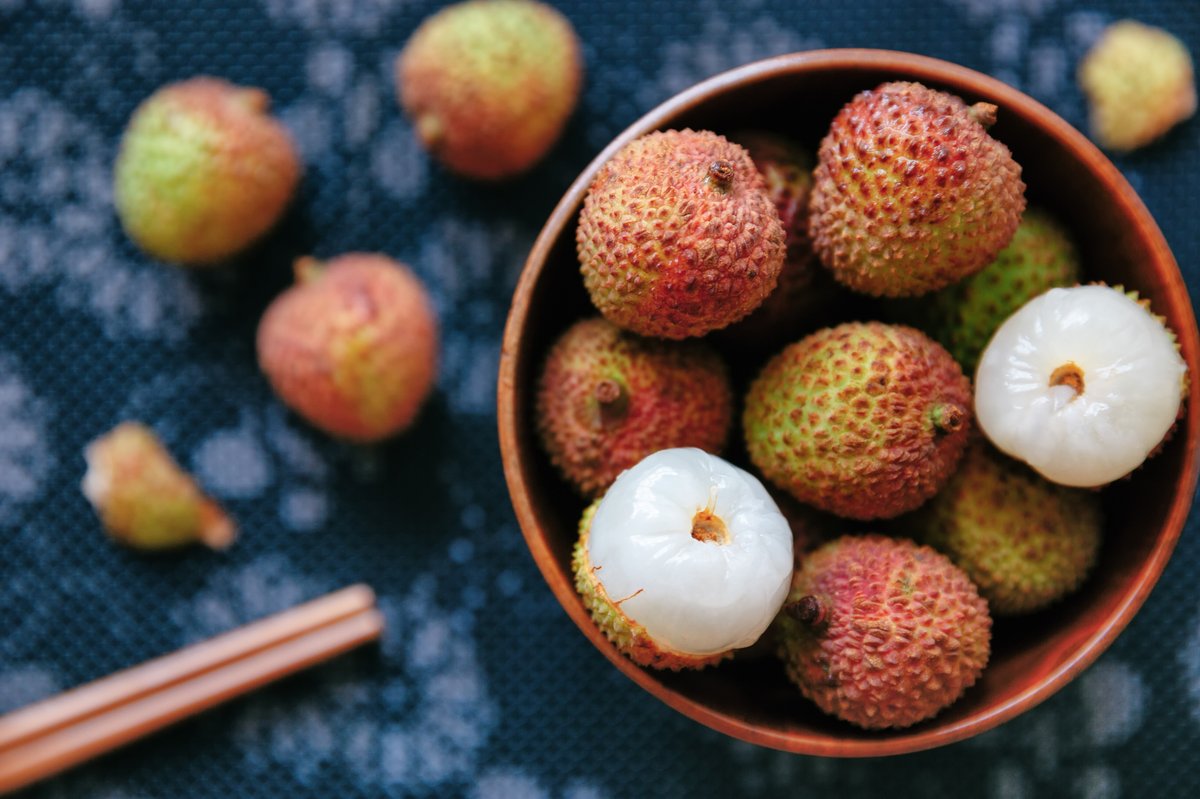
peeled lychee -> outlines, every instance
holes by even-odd
[[[667,449],[651,455],[619,476],[607,493],[584,513],[573,560],[576,585],[595,621],[619,650],[641,665],[671,669],[698,668],[721,661],[737,649],[751,646],[770,625],[786,594],[793,567],[792,536],[787,523],[760,482],[743,470],[698,449]]]
[[[1145,303],[1120,289],[1099,285],[1052,289],[1028,302],[1000,326],[982,355],[976,375],[975,409],[981,431],[1002,451],[1030,465],[1049,480],[1069,486],[1096,487],[1130,474],[1158,447],[1175,423],[1188,387],[1188,371],[1173,334]]]
[[[984,268],[1012,238],[1025,205],[1021,168],[1014,162],[1007,147],[989,136],[986,129],[995,121],[997,107],[983,102],[969,107],[959,98],[915,83],[892,82],[861,93],[840,111],[820,146],[811,201],[810,228],[815,251],[837,280],[854,290],[877,296],[914,296],[942,288]]]
[[[1043,608],[1078,588],[1096,561],[1103,529],[1099,494],[1053,484],[979,440],[972,446],[947,486],[905,522],[905,528],[918,540],[943,552],[973,580],[995,616],[1025,613]]]
[[[262,90],[237,86],[216,78],[200,77],[160,88],[137,108],[126,129],[114,170],[114,203],[123,228],[139,246],[154,257],[177,264],[202,265],[222,261],[240,252],[266,233],[279,219],[293,194],[300,175],[300,165],[292,141],[283,127],[267,113],[269,98]]]
[[[380,254],[350,253],[323,263],[307,257],[296,262],[297,283],[274,300],[260,322],[257,337],[258,363],[281,400],[314,425],[338,437],[359,442],[376,441],[401,432],[411,424],[433,386],[437,369],[438,339],[437,319],[424,285],[408,267]]]
[[[725,366],[713,350],[700,341],[674,342],[643,338],[616,327],[600,317],[577,322],[556,341],[548,356],[538,384],[537,423],[543,445],[562,474],[585,495],[594,496],[604,491],[620,473],[657,450],[679,447],[695,447],[716,453],[724,446],[732,421],[733,398]]]
[[[902,728],[932,717],[957,700],[978,679],[990,656],[991,620],[987,605],[965,574],[942,554],[904,539],[869,535],[841,537],[808,554],[797,569],[777,625],[780,650],[789,677],[822,711],[867,729]]]
[[[1103,147],[1115,150],[1130,150],[1146,145],[1195,113],[1197,102],[1192,59],[1184,43],[1167,31],[1130,20],[1122,20],[1110,26],[1083,59],[1078,70],[1078,81],[1089,102],[1091,133]]]
[[[816,508],[854,519],[888,518],[914,509],[938,491],[953,472],[967,443],[971,417],[971,388],[959,366],[941,346],[913,327],[873,323],[848,323],[819,331],[786,348],[768,363],[748,391],[743,417],[746,444],[751,460],[769,481]]]
[[[471,178],[500,179],[525,171],[542,158],[558,138],[577,101],[582,79],[582,59],[579,43],[570,22],[554,8],[531,0],[472,0],[448,6],[424,21],[415,31],[396,62],[396,78],[401,103],[424,146],[453,171]]]
[[[628,144],[601,168],[588,191],[576,230],[576,243],[585,285],[595,306],[613,323],[643,335],[676,339],[706,334],[740,319],[757,307],[775,287],[785,254],[785,239],[779,216],[753,161],[743,148],[712,132],[686,130],[650,133]]]
[[[224,511],[202,492],[190,475],[182,470],[148,427],[137,422],[124,422],[90,444],[85,453],[88,468],[81,488],[95,509],[109,534],[116,540],[136,549],[161,550],[199,542],[218,550],[229,546],[235,538],[236,528]]]

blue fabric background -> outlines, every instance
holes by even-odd
[[[123,0],[0,0],[0,712],[357,580],[376,586],[391,627],[385,643],[205,716],[29,792],[50,798],[454,796],[583,799],[646,795],[1088,797],[1196,795],[1200,716],[1200,547],[1194,515],[1160,583],[1130,627],[1090,670],[1042,706],[991,733],[941,750],[874,761],[840,761],[788,755],[737,743],[674,713],[618,674],[558,608],[526,552],[504,489],[495,431],[494,392],[499,343],[510,294],[532,238],[568,183],[612,136],[662,99],[708,75],[764,56],[820,46],[881,46],[934,55],[991,73],[1029,92],[1081,127],[1085,118],[1073,67],[1104,24],[1127,15],[1169,28],[1200,55],[1200,6],[1192,0],[905,0],[716,3],[711,0],[559,2],[584,41],[588,75],[581,105],[558,148],[529,176],[498,186],[469,185],[427,161],[394,100],[390,65],[412,29],[440,4],[423,0],[276,0],[184,3]],[[152,262],[125,240],[111,211],[110,170],[120,132],[135,104],[159,85],[200,72],[263,87],[298,141],[307,167],[301,193],[281,228],[237,270],[193,277]],[[307,427],[273,398],[255,366],[252,335],[263,308],[286,283],[293,256],[379,249],[411,264],[432,289],[446,331],[438,392],[411,433],[382,447],[360,448],[335,443]],[[239,520],[243,537],[231,551],[147,559],[108,544],[79,489],[85,443],[127,417],[147,421]],[[1200,285],[1199,199],[1200,121],[1192,120],[1152,147],[1117,161],[1162,226],[1194,293]]]

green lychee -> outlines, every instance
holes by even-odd
[[[988,607],[964,572],[939,552],[911,541],[875,535],[841,537],[808,554],[794,575],[790,591],[775,626],[788,676],[822,711],[867,729],[903,728],[931,717],[956,701],[979,677],[990,657],[991,623]]]
[[[940,489],[956,467],[966,445],[971,425],[971,388],[960,367],[942,347],[920,331],[906,326],[854,322],[820,330],[785,348],[766,365],[747,393],[742,422],[750,459],[766,478],[801,501],[838,515],[860,520],[892,517],[916,508]]]
[[[985,269],[945,289],[911,301],[914,321],[946,347],[968,374],[973,374],[981,353],[1000,324],[1029,300],[1053,287],[1072,285],[1080,281],[1081,270],[1077,251],[1067,232],[1047,213],[1031,208],[1026,211],[1011,241]]]
[[[248,247],[276,223],[293,195],[301,170],[292,141],[283,127],[267,113],[269,99],[263,90],[237,86],[216,78],[198,77],[159,89],[136,109],[124,134],[115,166],[113,199],[124,231],[144,250],[158,259],[185,265],[203,265],[225,260]]]
[[[911,517],[904,520],[904,530],[949,556],[972,579],[996,616],[1018,614],[1041,609],[1076,589],[1094,565],[1102,536],[1102,519],[1099,495],[1091,491],[1067,488],[1048,482],[1023,465],[1000,454],[982,440],[972,446],[946,487]]]
[[[877,296],[914,296],[944,287],[984,268],[1011,239],[1025,206],[1022,172],[1005,146],[988,135],[986,128],[995,122],[996,106],[982,102],[969,107],[959,98],[915,83],[893,82],[859,94],[838,113],[820,146],[811,201],[810,226],[814,249],[837,280],[854,290]]]
[[[687,130],[649,133],[625,146],[601,168],[588,190],[575,234],[584,283],[596,307],[613,323],[640,334],[676,339],[705,334],[737,321],[759,306],[776,285],[786,250],[783,228],[762,177],[745,149],[712,132]]]
[[[204,495],[191,476],[181,469],[150,428],[138,422],[124,422],[90,444],[85,453],[88,468],[81,489],[92,504],[109,534],[116,540],[136,549],[162,550],[199,542],[218,550],[230,546],[236,535],[235,525],[216,502]]]
[[[1109,26],[1080,63],[1077,80],[1088,99],[1091,133],[1103,147],[1121,151],[1137,149],[1160,137],[1177,124],[1195,114],[1197,100],[1192,59],[1184,43],[1167,31],[1130,20],[1123,20]]]
[[[259,365],[282,401],[316,426],[338,437],[359,442],[372,442],[397,434],[412,424],[436,379],[439,341],[437,321],[429,295],[419,278],[406,266],[381,254],[349,253],[323,263],[307,257],[296,262],[297,283],[275,299],[264,314],[256,336]]]
[[[531,0],[471,0],[449,6],[423,21],[406,44],[396,63],[396,80],[401,103],[426,148],[452,170],[466,177],[497,180],[525,171],[541,159],[558,138],[577,101],[582,80],[582,58],[578,39],[569,21],[554,8]]]
[[[604,491],[620,473],[656,450],[678,447],[695,447],[716,453],[722,449],[732,423],[733,396],[724,364],[711,348],[699,341],[679,342],[646,339],[619,328],[600,317],[579,321],[560,336],[549,352],[537,388],[537,425],[544,447],[563,475],[585,495],[594,496]]]

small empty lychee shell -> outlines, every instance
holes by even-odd
[[[106,529],[115,540],[137,549],[162,550],[199,542],[218,550],[231,544],[236,534],[235,525],[219,506],[202,492],[190,475],[182,470],[149,428],[137,422],[124,422],[89,445],[85,453],[88,468],[82,483],[82,490],[95,509]]]
[[[125,132],[114,169],[114,202],[122,225],[131,238],[148,253],[165,261],[188,265],[204,265],[228,259],[259,239],[279,219],[293,194],[300,175],[300,166],[292,141],[283,126],[268,114],[269,97],[262,90],[237,86],[216,78],[200,77],[160,88],[136,109]]]
[[[686,448],[657,451],[621,475],[604,496],[585,511],[573,560],[576,585],[595,621],[619,650],[641,665],[671,669],[698,668],[721,661],[735,650],[752,645],[768,627],[784,599],[793,567],[792,532],[762,484],[741,469],[701,450]]]
[[[1108,27],[1080,64],[1078,75],[1079,84],[1088,98],[1092,134],[1102,146],[1115,150],[1130,150],[1146,145],[1195,113],[1197,102],[1192,59],[1184,43],[1169,32],[1131,20],[1122,20]]]
[[[643,338],[621,329],[600,317],[578,321],[557,340],[549,353],[538,384],[536,424],[545,449],[564,476],[585,495],[597,496],[623,471],[659,449],[693,446],[714,453],[721,451],[732,423],[733,396],[724,364],[710,347],[699,341],[677,342]]]
[[[1101,284],[1050,290],[1027,303],[1002,324],[983,353],[976,375],[975,409],[980,429],[1001,451],[1027,463],[1051,481],[1077,487],[1096,487],[1128,475],[1155,451],[1176,422],[1187,387],[1187,367],[1178,350],[1174,334],[1136,296]]]
[[[454,172],[477,179],[500,179],[522,172],[540,160],[558,138],[577,101],[582,80],[582,58],[578,39],[568,19],[551,6],[530,0],[471,0],[447,6],[423,22],[409,39],[396,63],[397,86],[401,103],[425,147]]]
[[[823,711],[867,729],[902,728],[930,718],[957,700],[979,677],[990,656],[991,620],[987,605],[965,574],[942,554],[911,541],[876,535],[841,537],[806,555],[798,569],[776,627],[788,677]]]
[[[323,263],[307,257],[296,262],[297,283],[274,300],[261,320],[257,336],[258,364],[283,402],[316,426],[336,436],[358,442],[377,441],[405,430],[413,421],[433,386],[437,371],[438,333],[436,316],[424,285],[408,267],[380,254],[350,253]]]

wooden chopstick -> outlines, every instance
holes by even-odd
[[[0,718],[0,794],[19,789],[266,684],[326,660],[379,637],[384,627],[383,617],[373,606],[374,594],[364,586],[352,587],[65,693]]]

